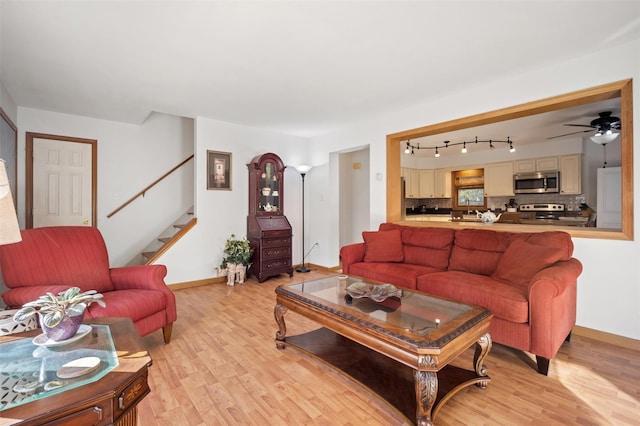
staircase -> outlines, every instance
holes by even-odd
[[[193,227],[198,222],[194,216],[193,207],[186,212],[170,226],[163,231],[159,236],[146,246],[143,251],[128,263],[129,266],[134,265],[151,264],[165,252]]]

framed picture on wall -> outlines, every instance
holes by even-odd
[[[207,153],[207,189],[212,190],[231,190],[231,165],[232,153],[223,152],[208,150]]]

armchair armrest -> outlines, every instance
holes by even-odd
[[[354,243],[356,244],[347,245],[341,248],[340,252],[340,256],[342,261],[342,269],[343,273],[348,274],[350,265],[355,263],[362,262],[364,258],[365,250],[365,243]]]
[[[115,290],[132,290],[136,289],[161,291],[165,296],[166,302],[167,324],[176,321],[177,315],[175,296],[165,283],[164,278],[167,273],[166,265],[139,265],[137,266],[128,266],[109,269]]]
[[[114,268],[110,269],[111,278],[116,290],[134,289],[161,290],[166,287],[164,281],[167,271],[165,265],[141,265],[137,266],[129,266]]]
[[[549,359],[553,358],[564,341],[570,333],[575,323],[576,317],[577,279],[582,271],[582,265],[575,257],[565,261],[561,261],[541,271],[533,277],[529,285],[528,293],[529,303],[529,321],[531,329],[531,352]]]

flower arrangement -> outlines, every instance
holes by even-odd
[[[223,269],[227,268],[227,264],[242,264],[248,269],[251,265],[253,253],[253,250],[250,246],[249,242],[246,238],[240,239],[236,239],[234,234],[232,234],[226,241],[224,251],[224,256],[220,267]]]
[[[41,320],[44,326],[51,328],[56,327],[63,319],[67,315],[76,315],[82,313],[87,306],[93,303],[97,303],[104,308],[106,305],[102,299],[103,295],[94,290],[91,290],[81,293],[79,287],[72,287],[56,295],[49,292],[45,295],[41,296],[36,300],[27,303],[14,314],[14,320],[20,322],[39,312],[41,316]]]

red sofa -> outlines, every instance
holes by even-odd
[[[569,339],[576,317],[577,278],[582,271],[582,264],[572,256],[573,244],[569,234],[558,231],[531,233],[500,232],[486,229],[462,229],[414,227],[386,223],[380,225],[379,231],[363,232],[364,242],[342,247],[340,251],[343,273],[389,283],[461,302],[485,307],[494,313],[490,331],[493,341],[535,354],[539,372],[547,375],[550,361],[556,354],[563,342]]]
[[[1,295],[5,304],[11,308],[17,308],[49,292],[56,294],[73,286],[79,287],[84,291],[93,289],[103,294],[106,308],[93,303],[85,310],[85,317],[130,317],[140,335],[144,336],[162,328],[165,343],[169,343],[173,324],[177,316],[175,296],[163,281],[167,271],[165,265],[148,265],[110,268],[106,246],[102,236],[96,227],[63,226],[21,230],[22,242],[0,246],[0,266],[5,284],[9,289]]]

